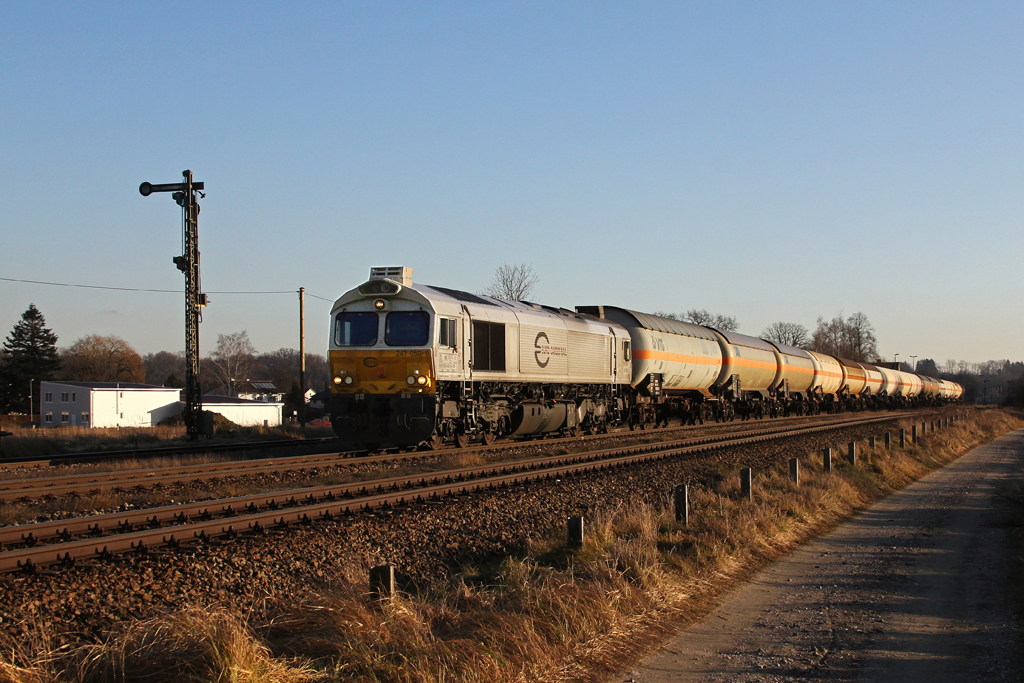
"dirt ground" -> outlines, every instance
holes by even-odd
[[[1024,430],[1018,430],[986,444],[872,507],[840,527],[764,571],[732,595],[704,621],[687,628],[619,680],[652,683],[691,681],[897,681],[904,683],[955,681],[1021,681],[1024,675],[1019,657],[1019,638],[1008,586],[1011,558],[1006,530],[1014,513],[1005,493],[1020,482],[1024,465]]]

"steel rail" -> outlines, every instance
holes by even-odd
[[[399,477],[362,483],[362,495],[351,495],[352,486],[347,487],[344,500],[338,500],[338,494],[328,495],[324,490],[341,487],[316,487],[323,494],[319,501],[312,488],[274,494],[288,496],[284,502],[291,507],[282,510],[276,498],[270,498],[267,510],[259,511],[259,505],[247,506],[248,512],[238,514],[233,506],[246,497],[210,502],[216,504],[232,503],[221,510],[228,516],[212,520],[205,516],[197,522],[179,521],[175,526],[159,528],[156,520],[147,523],[150,528],[134,531],[132,524],[120,525],[126,532],[98,538],[71,540],[61,543],[0,551],[0,573],[52,564],[69,564],[79,559],[143,550],[156,545],[177,545],[184,541],[221,536],[231,537],[242,531],[260,532],[271,526],[283,528],[296,523],[311,523],[316,518],[328,520],[360,510],[469,492],[600,469],[788,437],[893,420],[891,415],[820,425],[763,430],[707,441],[703,439],[611,449],[573,455],[538,458],[500,465],[481,466],[436,472],[435,483],[443,474],[446,481],[430,484],[422,477]],[[41,530],[39,525],[24,525],[7,529],[24,531]],[[139,511],[129,516],[152,514],[160,508]],[[307,493],[307,504],[299,505],[296,496]],[[96,519],[66,520],[85,525]],[[371,494],[365,486],[375,484],[375,491]],[[183,506],[170,506],[180,512]],[[70,539],[71,533],[59,535]]]
[[[260,458],[210,463],[200,463],[153,468],[91,472],[80,474],[0,480],[0,503],[43,496],[110,490],[122,490],[128,487],[152,487],[158,485],[212,480],[228,476],[239,476],[285,472],[312,465],[369,464],[399,460],[416,460],[437,457],[438,451],[415,451],[394,454],[366,455],[340,451],[313,455]],[[586,437],[570,437],[544,440],[545,444],[551,445],[563,442],[578,442],[583,439],[606,438],[610,435],[590,435]],[[705,425],[689,425],[633,433],[638,435],[672,431],[693,431]],[[502,442],[488,446],[478,446],[460,451],[468,452],[496,450],[519,442]],[[815,424],[841,420],[830,416],[814,420]],[[739,427],[746,423],[727,423],[716,426]],[[805,415],[782,419],[802,420],[813,419]],[[774,421],[768,424],[781,424]]]
[[[564,455],[545,456],[389,477],[260,493],[195,503],[179,504],[45,522],[0,527],[0,546],[21,543],[35,544],[44,539],[57,538],[65,540],[87,533],[97,535],[113,530],[129,530],[141,526],[157,527],[167,522],[182,523],[190,519],[235,515],[239,509],[253,510],[301,504],[325,498],[348,497],[365,493],[368,488],[409,488],[415,485],[426,486],[428,478],[435,483],[442,477],[475,477],[486,473],[515,471],[547,464],[609,457],[624,453],[651,452],[683,446],[712,444],[739,436],[772,435],[791,431],[794,427],[772,425],[743,432],[724,435],[712,435],[648,444],[628,445]],[[824,427],[834,427],[863,422],[864,418],[847,418],[816,425]],[[214,510],[219,503],[221,510]],[[381,456],[395,458],[400,456]]]

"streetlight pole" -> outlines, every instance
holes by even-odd
[[[298,415],[300,428],[305,426],[306,418],[305,396],[306,386],[306,382],[305,378],[306,374],[304,317],[304,295],[305,291],[304,287],[299,288],[300,340],[299,394]]]
[[[34,425],[34,399],[33,388],[34,378],[30,378],[30,425]]]
[[[899,370],[899,364],[898,359],[899,353],[895,353],[894,356],[894,362],[895,368],[893,369]]]
[[[910,357],[912,360],[912,369],[911,371],[916,373],[916,360],[917,356],[915,355],[911,355]]]

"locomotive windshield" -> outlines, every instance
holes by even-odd
[[[350,313],[343,312],[336,317],[335,341],[338,346],[372,346],[376,344],[378,336],[378,314],[370,312]]]
[[[395,311],[388,314],[386,319],[385,342],[388,346],[422,346],[427,344],[429,328],[429,315],[422,311]]]

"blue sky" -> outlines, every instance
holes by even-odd
[[[410,265],[417,281],[474,291],[484,287],[500,263],[531,262],[541,281],[533,299],[554,305],[613,304],[650,311],[702,308],[735,316],[749,335],[780,319],[813,327],[816,317],[863,311],[876,327],[882,354],[950,359],[1024,358],[1020,309],[1024,159],[1024,7],[1007,3],[302,3],[133,4],[0,2],[0,252],[0,277],[178,291],[183,279],[170,260],[180,252],[180,212],[167,195],[139,196],[139,182],[176,182],[186,167],[207,185],[199,226],[204,290],[306,290],[330,300],[363,281],[372,265]],[[121,335],[141,352],[183,349],[182,296],[75,289],[0,282],[0,334],[6,335],[29,303],[37,304],[65,345],[89,333]],[[259,350],[297,346],[297,296],[212,294],[201,332],[205,354],[219,334],[246,329]],[[307,303],[307,349],[326,349],[328,302]]]

